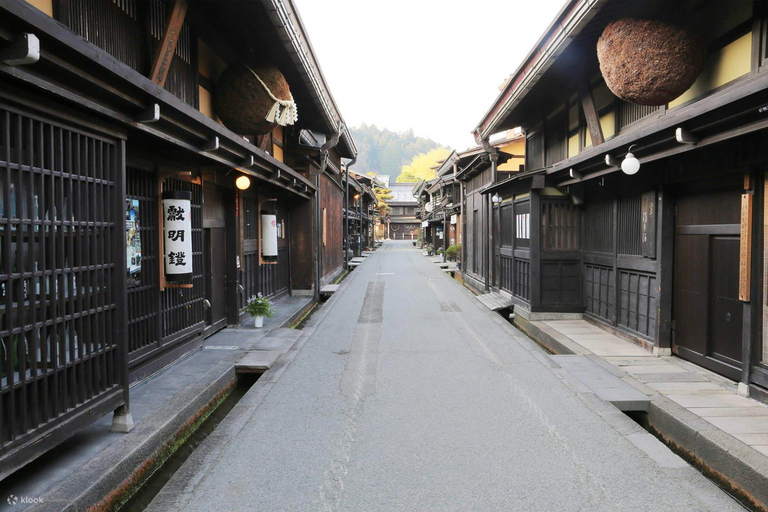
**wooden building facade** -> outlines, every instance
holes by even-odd
[[[462,239],[461,220],[461,187],[456,178],[458,167],[458,154],[453,150],[450,155],[436,167],[436,178],[429,181],[423,181],[414,188],[414,194],[420,202],[416,217],[422,221],[422,236],[423,244],[431,244],[435,250],[441,248],[445,251],[452,245],[461,244]]]
[[[460,184],[459,194],[463,199],[462,228],[464,242],[462,246],[462,271],[465,283],[478,291],[489,290],[493,280],[498,278],[499,268],[494,272],[493,262],[501,257],[494,245],[500,242],[492,237],[491,223],[493,219],[491,196],[484,193],[487,188],[495,184],[521,172],[525,164],[525,137],[516,130],[510,130],[482,145],[457,154],[456,161],[457,168],[455,178]],[[526,257],[521,256],[518,265],[518,271],[525,271],[528,263]],[[520,241],[518,245],[523,245],[527,242]]]
[[[6,53],[0,65],[0,359],[0,479],[29,462],[98,417],[115,410],[118,429],[130,430],[129,386],[200,346],[205,336],[239,322],[242,306],[253,295],[277,297],[290,293],[316,293],[319,281],[330,279],[342,267],[342,234],[322,232],[321,211],[339,217],[327,225],[341,226],[340,158],[353,158],[357,152],[315,61],[300,21],[291,0],[238,3],[116,0],[92,1],[43,0],[32,3],[10,0],[0,3],[0,49]],[[281,70],[302,113],[298,120],[263,134],[237,133],[225,127],[214,108],[217,79],[228,66],[252,59],[270,63]],[[168,195],[188,198],[188,210],[180,210],[189,228],[166,233],[163,226],[172,220],[161,201]],[[330,240],[321,262],[313,266],[322,236]],[[191,269],[179,280],[171,280],[170,265]],[[170,241],[190,241],[189,250],[169,252]],[[302,63],[295,57],[300,53],[310,60]],[[265,243],[268,226],[271,246]]]
[[[765,92],[768,83],[763,64],[768,57],[765,45],[768,18],[762,2],[635,2],[574,0],[568,3],[508,83],[476,129],[478,143],[499,131],[521,126],[527,139],[525,171],[486,187],[480,193],[497,199],[488,233],[500,256],[492,264],[490,287],[513,300],[518,323],[539,318],[582,316],[659,354],[675,354],[739,382],[740,392],[765,400],[768,383],[767,317],[765,220],[766,150]],[[616,97],[603,80],[595,50],[598,39],[610,22],[627,19],[695,20],[708,52],[702,70],[689,90],[659,106],[640,105]],[[640,171],[630,165],[636,157]]]
[[[372,249],[373,245],[374,228],[377,215],[376,207],[378,203],[373,188],[376,179],[371,176],[361,175],[351,172],[345,173],[345,183],[347,174],[350,178],[348,193],[349,210],[345,212],[344,220],[347,224],[347,241],[344,246],[349,248],[349,257],[359,257],[363,251]]]
[[[416,217],[416,211],[418,207],[418,202],[413,193],[414,183],[391,183],[389,186],[393,198],[387,201],[391,208],[388,217],[385,222],[387,226],[387,238],[395,240],[417,240],[420,232],[420,223]]]

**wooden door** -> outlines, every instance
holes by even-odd
[[[740,194],[738,190],[713,192],[681,197],[678,201],[675,236],[673,306],[674,345],[673,350],[680,356],[723,375],[738,380],[741,374],[742,356],[742,305],[738,298],[740,231]]]
[[[216,186],[206,182],[204,186],[204,208],[203,212],[204,238],[203,262],[205,279],[205,297],[210,305],[207,309],[205,335],[209,335],[226,326],[227,304],[227,265],[225,215],[224,199],[226,191]]]

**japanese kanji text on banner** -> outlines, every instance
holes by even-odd
[[[164,233],[164,260],[166,280],[170,282],[187,281],[192,279],[193,274],[191,204],[191,191],[167,191],[162,193]]]

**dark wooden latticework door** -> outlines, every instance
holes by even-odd
[[[204,326],[204,308],[202,206],[202,185],[175,179],[165,179],[164,190],[187,190],[192,192],[193,260],[193,289],[169,288],[161,292],[159,288],[159,257],[158,182],[158,174],[128,167],[126,210],[138,206],[135,224],[140,235],[141,254],[140,269],[129,272],[128,285],[128,311],[129,361],[131,369],[131,380],[135,381],[147,375],[157,368],[173,360],[173,356],[167,357],[168,352],[177,346],[199,337]]]
[[[120,295],[124,256],[116,249],[121,221],[118,217],[122,195],[122,142],[0,105],[0,469],[0,478],[20,463],[44,451],[57,437],[48,433],[66,421],[81,425],[122,401],[120,349],[118,306],[124,303]]]

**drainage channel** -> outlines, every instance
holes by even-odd
[[[743,493],[739,491],[736,485],[721,475],[716,474],[701,460],[677,444],[671,441],[659,430],[654,425],[649,413],[645,412],[625,412],[626,415],[649,433],[658,439],[674,453],[684,460],[705,477],[736,501],[747,510],[755,512],[761,512],[765,509],[756,504],[747,496]]]
[[[666,446],[674,453],[684,460],[700,473],[747,510],[758,512],[764,512],[765,508],[755,502],[746,494],[739,489],[738,485],[732,482],[706,465],[702,460],[665,436],[663,431],[654,426],[654,419],[648,412],[632,411],[623,411],[623,413]],[[513,326],[514,313],[511,308],[498,311],[499,315]],[[558,355],[548,347],[540,343],[534,338],[521,331],[525,335],[531,339],[545,352],[551,355]]]
[[[224,419],[257,380],[260,374],[238,374],[236,385],[229,394],[210,414],[203,422],[174,452],[159,468],[155,470],[134,494],[121,506],[117,509],[121,512],[139,512],[145,510],[156,496],[184,463]]]

